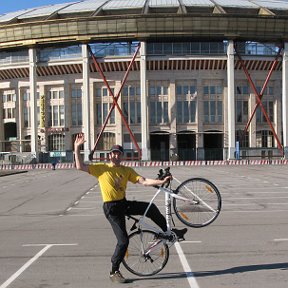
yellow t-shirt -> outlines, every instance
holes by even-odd
[[[92,164],[88,165],[89,173],[94,176],[97,177],[99,182],[103,201],[106,202],[121,200],[125,198],[126,192],[127,182],[129,181],[135,184],[142,177],[133,169],[122,165],[118,166],[113,166],[112,164],[100,163]]]

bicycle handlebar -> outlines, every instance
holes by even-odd
[[[164,169],[160,169],[159,172],[157,180],[158,179],[163,180],[165,177],[173,175],[170,173],[170,167],[168,167]]]
[[[164,169],[160,168],[162,169],[160,169],[158,174],[156,175],[158,176],[157,179],[162,180],[166,177],[168,176],[172,176],[171,172],[170,171],[170,167],[168,167]],[[166,189],[169,185],[170,183],[170,179],[166,184],[165,182],[165,187]],[[156,186],[152,186],[158,189],[159,187],[158,185],[154,185]],[[164,184],[161,186],[162,188],[164,185]]]

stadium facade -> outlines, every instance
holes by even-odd
[[[230,159],[250,157],[282,157],[285,153],[288,139],[287,130],[287,111],[288,73],[287,69],[288,1],[282,0],[132,0],[86,0],[34,8],[0,15],[0,119],[0,151],[2,161],[9,158],[15,162],[28,162],[35,158],[39,161],[48,161],[50,157],[59,157],[64,161],[72,160],[73,141],[77,133],[85,132],[87,140],[83,148],[85,160],[97,142],[94,158],[105,157],[106,152],[112,144],[118,143],[124,146],[127,158],[147,160],[191,160]]]

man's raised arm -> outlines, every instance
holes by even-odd
[[[77,170],[81,170],[85,172],[88,172],[88,165],[86,165],[84,164],[82,159],[80,155],[80,146],[84,144],[85,140],[84,135],[83,133],[78,133],[80,134],[77,134],[74,144],[74,145],[75,162]]]

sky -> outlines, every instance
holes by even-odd
[[[24,9],[33,8],[47,5],[65,3],[72,2],[76,2],[79,0],[1,0],[0,5],[0,15],[5,13],[12,12]]]

